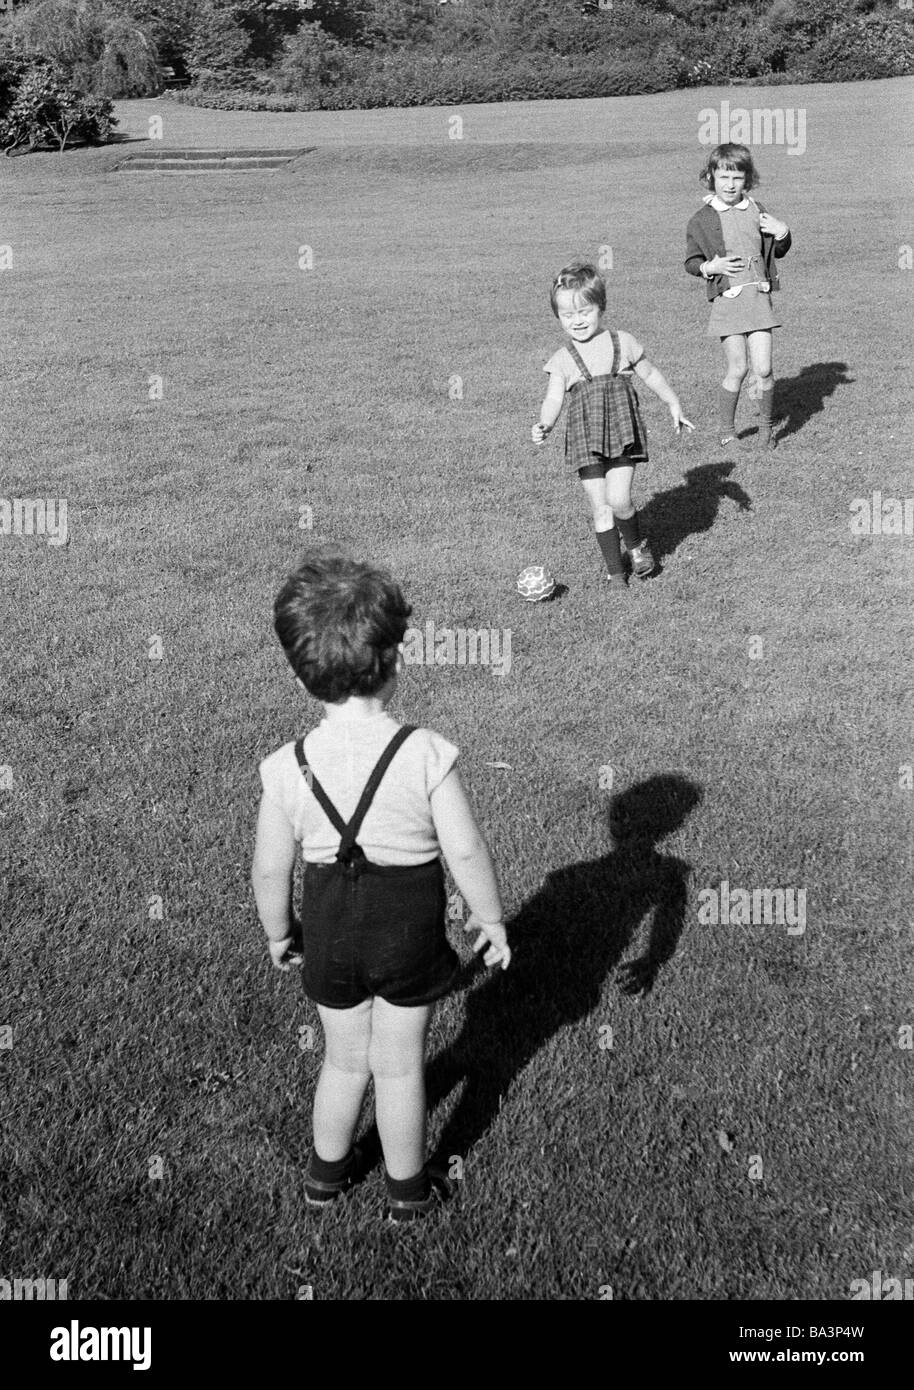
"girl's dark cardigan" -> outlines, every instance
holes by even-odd
[[[720,214],[707,203],[690,220],[687,227],[687,252],[685,267],[689,274],[701,277],[701,264],[726,253]],[[766,275],[773,291],[781,289],[774,261],[784,256],[793,244],[789,230],[787,235],[777,242],[772,234],[762,233],[762,252]],[[711,301],[729,287],[729,278],[723,274],[707,278],[707,297]],[[765,211],[763,205],[754,200],[761,213]]]

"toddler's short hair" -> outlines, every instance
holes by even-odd
[[[402,642],[411,610],[398,586],[386,572],[337,553],[307,554],[279,591],[274,604],[274,627],[292,668],[310,694],[324,703],[338,703],[350,696],[374,696],[395,673],[398,646]]]
[[[550,301],[553,313],[558,318],[557,294],[564,290],[580,293],[587,303],[597,305],[602,313],[606,309],[606,289],[604,281],[592,264],[581,261],[575,261],[562,269],[555,278],[550,293]]]
[[[734,169],[745,174],[745,191],[749,191],[761,181],[749,149],[744,145],[732,143],[724,143],[712,150],[699,176],[699,182],[705,185],[713,194],[714,188],[714,175],[717,169],[722,168]]]

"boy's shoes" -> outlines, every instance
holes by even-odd
[[[612,590],[623,594],[627,592],[628,588],[628,580],[625,572],[606,572],[605,577],[605,581]]]
[[[772,427],[761,426],[759,430],[757,438],[758,447],[767,450],[774,450],[777,446],[777,441]]]
[[[418,1219],[438,1210],[456,1194],[456,1182],[440,1169],[429,1167],[428,1172],[430,1183],[429,1196],[423,1200],[412,1201],[388,1197],[388,1216],[391,1221],[397,1224],[409,1222]]]
[[[357,1144],[353,1146],[353,1157],[351,1167],[344,1177],[336,1181],[325,1181],[314,1178],[307,1172],[305,1178],[305,1200],[308,1205],[316,1207],[325,1207],[363,1180],[370,1167],[368,1156],[361,1146]]]
[[[642,543],[630,552],[633,574],[640,578],[645,578],[655,570],[656,563],[647,541]]]
[[[738,435],[734,434],[721,434],[718,438],[718,448],[723,449],[741,451],[745,449],[745,445]]]

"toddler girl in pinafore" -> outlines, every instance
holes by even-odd
[[[595,532],[612,588],[625,593],[627,582],[620,537],[630,557],[633,574],[645,579],[656,567],[648,542],[641,535],[639,518],[630,498],[635,465],[648,460],[646,431],[631,376],[633,372],[669,407],[676,431],[694,428],[682,414],[679,400],[659,370],[646,359],[642,345],[628,333],[605,328],[601,320],[606,307],[605,283],[591,264],[576,261],[559,272],[550,291],[550,303],[570,341],[544,365],[550,381],[538,423],[531,428],[533,442],[541,444],[559,417],[566,395],[569,399],[565,438],[565,461],[577,472],[591,507]]]
[[[788,225],[772,216],[748,192],[760,181],[749,149],[729,142],[712,150],[699,180],[710,189],[703,206],[690,220],[687,229],[686,271],[706,280],[711,309],[708,334],[721,340],[725,357],[725,376],[718,395],[719,437],[720,446],[739,445],[735,417],[741,387],[750,365],[757,382],[757,394],[761,423],[757,441],[764,449],[777,447],[772,428],[773,387],[772,362],[772,329],[781,325],[772,308],[771,292],[780,290],[776,261],[789,251],[792,239]]]

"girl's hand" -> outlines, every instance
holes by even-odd
[[[777,239],[782,239],[787,233],[789,229],[787,224],[773,217],[769,213],[765,212],[760,214],[759,221],[760,230],[764,233],[772,235]]]
[[[694,426],[683,416],[679,402],[670,404],[670,412],[672,417],[675,430],[678,436],[681,432],[684,425],[690,432],[694,430]]]
[[[719,275],[723,274],[729,277],[737,274],[745,268],[745,261],[740,256],[733,254],[724,254],[715,257],[705,263],[709,275]]]
[[[531,436],[533,443],[539,445],[543,444],[550,431],[550,427],[547,427],[538,422],[534,424],[531,430]]]
[[[490,967],[500,963],[502,969],[507,969],[511,959],[511,950],[507,943],[506,931],[503,922],[484,923],[471,914],[464,926],[465,931],[479,930],[480,935],[473,946],[474,954],[482,950],[488,943],[488,947],[483,957],[484,963]]]

